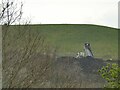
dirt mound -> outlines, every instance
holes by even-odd
[[[90,57],[78,58],[79,59],[72,57],[61,57],[57,59],[57,65],[60,66],[61,65],[65,67],[70,66],[72,70],[72,66],[74,65],[75,67],[77,65],[80,69],[81,67],[81,70],[85,73],[94,73],[98,72],[99,69],[103,67],[101,66],[105,66],[106,64],[106,62],[105,62],[101,59],[102,60]]]
[[[81,83],[81,86],[77,86],[80,87],[103,87],[103,83],[105,83],[104,79],[101,79],[103,78],[99,75],[98,70],[103,66],[107,64],[102,60],[96,59],[90,57],[80,58],[79,59],[72,57],[59,57],[61,58],[57,58],[56,63],[55,61],[53,72],[54,70],[53,75],[55,81],[52,82],[57,84],[58,82],[58,86],[61,82],[62,84],[65,83],[76,83],[76,85]]]

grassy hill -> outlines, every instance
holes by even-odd
[[[85,42],[89,42],[91,45],[92,50],[95,56],[96,57],[108,59],[111,58],[117,59],[118,53],[118,31],[117,29],[108,27],[95,25],[83,24],[73,24],[75,25],[65,24],[58,25],[56,24],[43,24],[39,25],[30,25],[31,29],[32,27],[33,33],[36,29],[36,31],[41,33],[46,39],[53,47],[57,47],[58,49],[58,55],[75,55],[76,53],[80,51],[84,51],[83,48]]]
[[[98,74],[97,70],[103,66],[104,65],[106,65],[103,60],[113,58],[113,59],[117,59],[118,53],[118,30],[114,28],[107,27],[94,25],[30,25],[26,26],[17,26],[3,27],[2,35],[3,39],[2,46],[3,56],[3,60],[2,64],[3,68],[3,87],[19,87],[25,88],[32,87],[42,87],[40,88],[46,87],[50,88],[51,87],[55,88],[58,87],[64,87],[62,88],[69,87],[73,87],[77,88],[83,87],[81,88],[89,87],[93,88],[98,87],[103,87],[103,82],[104,82]],[[90,43],[95,57],[104,58],[103,59],[83,58],[77,59],[73,57],[78,51],[83,51],[83,47],[85,42],[89,42]],[[66,57],[64,57],[56,58],[54,50],[52,53],[53,48],[57,46],[57,55],[61,55]],[[41,37],[45,37],[45,40],[44,38],[42,39]],[[43,52],[47,52],[46,54]]]

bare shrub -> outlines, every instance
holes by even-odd
[[[4,50],[3,57],[3,87],[13,88],[16,87],[30,87],[37,82],[41,82],[42,83],[46,78],[47,80],[51,72],[50,68],[53,61],[54,61],[55,57],[54,53],[50,52],[52,49],[45,41],[45,40],[39,32],[32,30],[31,30],[30,26],[26,25],[24,26],[12,26],[8,28],[10,29],[6,37],[6,39],[7,40],[3,41],[4,46],[5,45],[3,49]],[[45,55],[42,53],[46,52],[47,54]],[[44,75],[45,79],[42,79]],[[20,28],[20,30],[18,29],[16,28]],[[52,56],[50,55],[53,54]]]
[[[38,81],[42,81],[42,76],[44,76],[47,71],[50,67],[52,60],[54,60],[54,54],[51,58],[50,52],[51,48],[45,41],[45,38],[41,35],[40,35],[39,31],[33,31],[29,25],[26,22],[24,26],[20,25],[21,21],[20,23],[23,11],[22,13],[22,11],[23,3],[21,2],[18,6],[18,2],[17,2],[13,0],[2,0],[2,10],[0,13],[0,24],[3,25],[2,30],[2,48],[3,54],[2,52],[3,59],[2,63],[3,65],[2,69],[3,73],[3,87],[5,88],[24,87],[30,87]],[[42,53],[46,52],[46,54],[45,55]],[[13,26],[11,26],[13,24],[15,25]],[[18,24],[19,25],[16,25],[14,24]],[[48,74],[47,75],[48,77]]]

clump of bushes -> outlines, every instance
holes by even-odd
[[[103,87],[108,88],[120,88],[120,66],[119,68],[118,64],[107,64],[107,65],[102,67],[99,71],[100,75],[107,81],[107,84]]]

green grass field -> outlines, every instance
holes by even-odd
[[[58,54],[63,55],[74,55],[78,52],[80,51],[84,51],[83,48],[85,42],[89,42],[91,45],[91,47],[95,57],[103,58],[108,59],[110,58],[117,59],[118,55],[118,29],[107,27],[103,26],[82,24],[75,25],[63,24],[59,25],[53,24],[49,25],[45,24],[47,25],[42,24],[44,25],[30,25],[30,28],[31,26],[33,32],[35,31],[39,32],[45,37],[47,42],[54,47],[57,47],[58,49]]]

